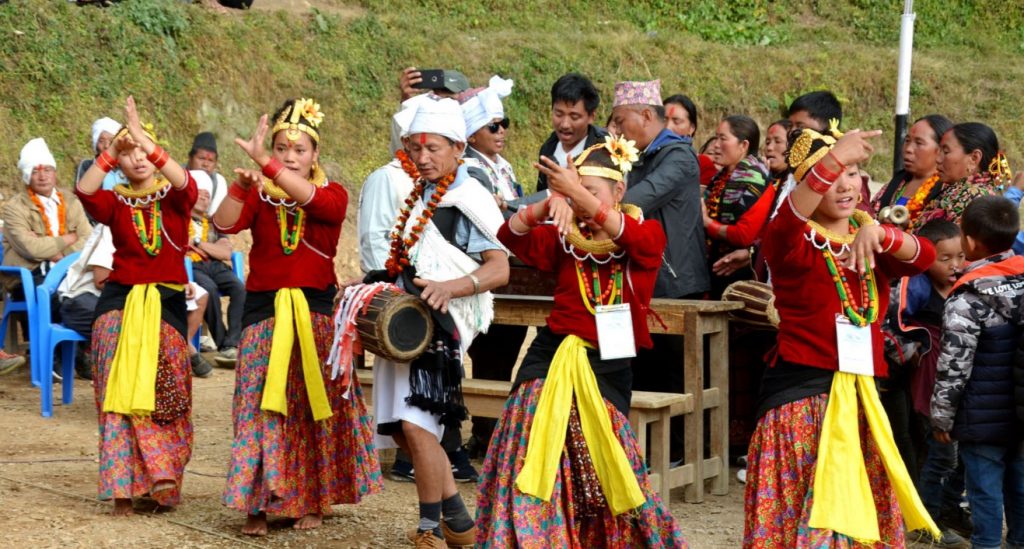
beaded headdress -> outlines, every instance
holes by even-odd
[[[319,105],[313,99],[301,98],[288,107],[284,109],[275,121],[271,133],[272,135],[283,130],[288,140],[293,141],[299,140],[300,132],[308,134],[318,145],[320,139],[317,129],[323,120],[324,114]]]
[[[838,128],[838,120],[832,119],[829,123],[829,129],[823,134],[809,128],[803,129],[790,147],[787,153],[787,160],[789,165],[794,171],[793,175],[796,181],[801,181],[810,169],[827,154],[843,134]]]
[[[639,152],[635,145],[635,141],[627,140],[623,137],[605,136],[605,142],[596,144],[584,150],[574,161],[580,175],[588,175],[602,177],[620,182],[624,180],[624,176],[631,170],[633,162],[637,162]],[[610,157],[612,163],[617,169],[591,165],[583,165],[589,154],[599,150],[605,150]]]

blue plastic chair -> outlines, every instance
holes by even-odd
[[[61,345],[63,383],[62,402],[66,405],[72,403],[75,358],[77,342],[87,340],[73,330],[52,322],[49,305],[53,295],[65,277],[69,268],[80,256],[80,251],[64,257],[50,269],[41,285],[36,288],[37,322],[36,334],[39,343],[33,350],[33,358],[41,380],[41,413],[43,417],[52,417],[53,409],[53,378],[52,363],[56,346]]]
[[[30,345],[30,365],[31,381],[33,385],[39,386],[41,381],[34,363],[37,356],[36,347],[36,324],[34,282],[30,270],[20,267],[0,266],[0,272],[20,277],[24,295],[23,300],[14,300],[9,293],[5,291],[3,297],[4,303],[2,319],[0,323],[0,346],[6,340],[7,330],[10,316],[14,313],[23,313],[27,315],[29,331],[27,335]],[[2,241],[0,241],[0,259],[4,254]]]

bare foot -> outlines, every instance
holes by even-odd
[[[268,526],[265,512],[254,515],[247,515],[246,523],[241,530],[242,534],[252,536],[265,536],[268,532]]]
[[[293,526],[294,529],[299,530],[310,530],[319,527],[322,523],[322,515],[317,513],[318,514],[308,514],[297,520]]]
[[[129,516],[133,514],[132,500],[129,498],[116,498],[114,501],[114,506],[111,512],[111,515],[116,516]]]

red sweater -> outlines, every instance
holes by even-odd
[[[160,201],[162,232],[162,245],[156,257],[149,255],[142,246],[132,220],[132,208],[119,200],[115,192],[111,190],[98,190],[92,194],[87,194],[76,187],[76,193],[88,213],[98,222],[109,226],[115,251],[109,281],[125,285],[156,283],[186,284],[188,280],[184,264],[184,254],[188,244],[188,227],[191,221],[191,211],[198,197],[196,182],[186,170],[187,179],[185,188],[179,190],[172,187]],[[150,224],[149,206],[142,209],[147,231]]]
[[[278,208],[261,199],[259,193],[254,190],[250,192],[238,220],[230,227],[216,226],[219,231],[226,234],[236,234],[246,229],[251,229],[253,245],[249,255],[250,272],[246,282],[246,289],[253,292],[274,291],[283,288],[311,288],[323,290],[337,282],[333,264],[348,203],[348,193],[340,183],[330,182],[326,186],[317,188],[309,202],[301,207],[305,214],[303,237],[298,246],[289,256],[285,254],[282,247],[278,215]],[[294,224],[294,216],[291,212],[288,217],[289,228]]]
[[[553,308],[546,325],[556,334],[575,335],[597,346],[597,334],[595,318],[585,307],[578,281],[575,258],[564,250],[554,225],[542,225],[521,236],[514,234],[507,223],[502,225],[498,233],[499,240],[524,262],[540,270],[557,274]],[[666,242],[666,237],[660,223],[654,220],[638,221],[624,215],[625,228],[616,242],[626,254],[620,261],[625,261],[623,276],[623,302],[631,305],[636,347],[650,348],[652,344],[647,325],[647,315],[655,281],[662,262],[662,255]],[[610,263],[599,266],[601,287],[604,288],[611,271]],[[585,265],[588,275],[591,266]]]
[[[763,239],[763,248],[771,273],[775,302],[781,321],[779,328],[777,356],[792,363],[830,370],[838,370],[835,316],[843,312],[838,293],[821,252],[805,239],[808,229],[805,221],[793,211],[791,201],[787,198],[780,208],[777,216],[769,223]],[[876,255],[876,267],[874,272],[878,289],[878,320],[870,325],[876,376],[887,376],[887,367],[883,351],[883,339],[879,324],[888,308],[890,279],[917,274],[928,268],[935,259],[934,246],[926,239],[919,239],[920,252],[914,262],[903,262],[887,254]],[[855,302],[860,302],[858,275],[848,269],[846,273]]]

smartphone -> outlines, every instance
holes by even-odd
[[[423,69],[419,71],[421,76],[422,81],[414,85],[411,87],[418,89],[428,89],[430,90],[445,89],[444,71],[440,69]]]

